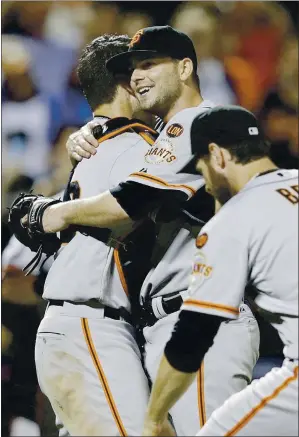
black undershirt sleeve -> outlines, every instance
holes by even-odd
[[[126,181],[121,183],[110,191],[120,205],[127,213],[131,219],[138,220],[149,216],[150,213],[155,210],[159,210],[159,221],[167,222],[176,219],[182,205],[186,201],[187,196],[184,192],[176,190],[164,190],[130,181]]]
[[[191,311],[182,310],[172,332],[172,336],[166,345],[164,353],[170,365],[179,371],[187,373],[193,373],[198,370],[205,355],[212,345],[221,323],[225,320],[223,317]]]

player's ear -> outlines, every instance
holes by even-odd
[[[210,143],[208,146],[208,148],[210,156],[210,161],[212,165],[216,168],[218,168],[222,169],[225,167],[226,159],[225,155],[224,154],[224,150],[215,143]]]
[[[180,77],[182,81],[186,81],[188,78],[192,76],[193,70],[193,63],[190,58],[185,58],[181,60],[180,60],[178,65]]]

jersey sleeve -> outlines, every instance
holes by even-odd
[[[152,176],[142,172],[138,172],[138,177],[142,181],[140,183],[134,178],[129,178],[110,191],[121,206],[133,220],[138,220],[152,215],[153,212],[161,211],[161,207],[163,207],[163,216],[169,221],[177,217],[178,211],[187,200],[196,194],[197,190],[203,186],[203,180],[197,176],[185,174],[178,174],[165,175],[165,178],[156,178],[152,179]]]
[[[194,196],[198,189],[202,187],[204,183],[203,179],[199,176],[181,173],[170,173],[160,174],[158,177],[154,174],[150,174],[146,172],[135,172],[131,173],[127,180],[144,186],[154,188],[158,190],[171,191],[180,191],[186,195],[186,200]]]
[[[224,317],[230,319],[237,318],[239,313],[239,306],[244,295],[244,291],[247,280],[248,260],[248,251],[245,243],[233,237],[232,227],[227,231],[225,223],[221,223],[219,212],[212,220],[217,222],[215,226],[210,227],[208,224],[202,229],[196,240],[197,251],[194,259],[191,279],[188,291],[187,297],[183,304],[182,309],[192,311]]]

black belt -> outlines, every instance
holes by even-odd
[[[59,300],[49,299],[49,306],[55,305],[53,306],[63,306],[65,302],[69,303],[73,305],[85,305],[92,308],[99,309],[104,309],[104,317],[110,318],[116,320],[124,319],[128,323],[132,324],[132,320],[130,314],[126,309],[122,307],[118,309],[103,305],[99,301],[95,299],[91,299],[87,301],[82,301],[74,302],[76,301]]]
[[[183,300],[182,295],[175,293],[175,295],[171,294],[165,295],[166,296],[155,297],[149,300],[146,300],[141,308],[141,326],[151,326],[155,324],[159,320],[167,315],[171,314],[180,310]],[[159,305],[156,305],[158,298],[159,300]]]

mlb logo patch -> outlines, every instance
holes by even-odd
[[[259,133],[259,131],[257,127],[249,127],[248,130],[250,135],[258,135]]]

